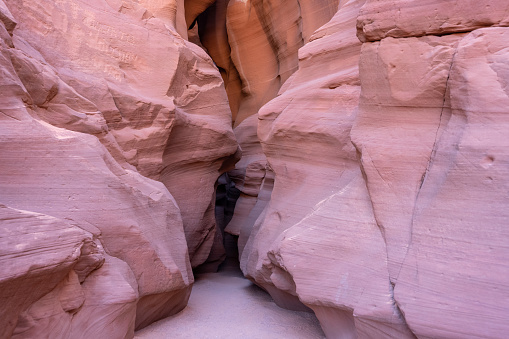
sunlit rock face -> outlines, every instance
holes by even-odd
[[[64,0],[58,1],[0,1],[0,120],[0,262],[1,310],[0,337],[31,338],[35,337],[70,338],[90,337],[131,338],[135,330],[181,310],[186,305],[193,281],[191,268],[207,261],[215,236],[214,209],[214,184],[220,174],[230,168],[240,154],[231,125],[231,114],[220,74],[211,59],[200,47],[188,42],[183,1],[154,2],[146,1],[92,1]]]
[[[247,241],[241,243],[241,266],[245,275],[267,290],[281,306],[298,309],[307,306],[316,313],[328,337],[502,338],[508,329],[503,317],[509,313],[509,303],[505,297],[509,291],[508,258],[508,200],[507,159],[509,58],[507,47],[509,5],[504,1],[367,1],[343,1],[332,20],[317,30],[299,51],[298,69],[284,84],[277,97],[263,106],[258,113],[258,136],[269,167],[275,174],[273,191],[270,200],[258,214]]]
[[[298,68],[298,49],[308,42],[315,30],[330,20],[337,10],[339,0],[302,1],[258,0],[218,0],[197,18],[200,41],[215,62],[223,77],[232,113],[234,131],[243,153],[242,159],[229,174],[241,193],[236,206],[236,214],[226,229],[228,233],[239,236],[241,229],[250,230],[261,210],[254,207],[259,199],[260,189],[265,177],[269,180],[272,173],[257,137],[257,112],[267,102],[277,96],[281,87]]]

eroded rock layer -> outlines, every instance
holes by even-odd
[[[508,258],[508,201],[507,160],[509,56],[507,52],[507,1],[343,1],[332,20],[314,32],[299,53],[298,69],[284,84],[277,97],[263,106],[258,113],[258,136],[269,167],[275,173],[273,193],[262,211],[242,218],[244,223],[253,225],[246,242],[240,242],[241,266],[245,275],[267,290],[280,305],[295,309],[312,308],[328,337],[399,338],[409,337],[432,338],[503,338],[508,329],[504,318],[509,312],[506,296],[509,291]]]
[[[298,51],[311,37],[314,31],[331,19],[337,9],[339,0],[325,0],[315,1],[299,0],[285,1],[271,0],[267,1],[257,0],[218,0],[198,17],[197,21],[201,43],[210,55],[219,69],[224,80],[232,114],[235,134],[243,151],[243,157],[229,174],[241,193],[236,206],[236,214],[225,231],[238,236],[241,229],[250,230],[259,214],[265,198],[258,204],[260,189],[265,177],[270,182],[272,173],[257,137],[257,112],[267,102],[277,96],[281,87],[298,68]]]
[[[226,232],[238,237],[241,268],[247,277],[266,290],[281,307],[315,312],[328,338],[504,338],[509,330],[509,264],[509,180],[509,140],[509,3],[504,0],[319,0],[167,0],[0,0],[0,337],[131,338],[135,330],[180,310],[186,305],[193,281],[192,269],[215,269],[225,256],[222,243],[225,220],[214,216],[214,210],[230,211],[234,199],[227,192],[235,186],[240,197]],[[223,208],[215,207],[217,178],[226,171],[221,180]]]
[[[60,0],[62,1],[2,0],[0,4],[0,163],[0,301],[0,337],[30,338],[37,337],[66,338],[131,338],[135,330],[181,310],[187,303],[193,280],[191,267],[205,263],[214,242],[214,185],[219,175],[230,168],[240,154],[231,126],[231,114],[222,80],[210,57],[198,46],[188,42],[183,2]]]

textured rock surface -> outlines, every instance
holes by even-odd
[[[112,133],[103,137],[112,154],[134,166],[142,175],[162,180],[176,199],[182,214],[192,262],[194,267],[206,260],[213,236],[213,212],[209,206],[213,198],[213,185],[226,158],[236,152],[237,147],[233,133],[229,128],[231,117],[221,79],[208,56],[202,49],[183,40],[172,26],[167,25],[164,16],[160,19],[147,14],[147,10],[134,2],[129,6],[110,6],[104,2],[86,3],[66,1],[46,4],[56,13],[50,17],[53,24],[42,25],[50,19],[28,20],[30,12],[42,11],[45,3],[29,2],[22,7],[18,2],[12,2],[11,11],[27,21],[20,21],[15,39],[26,41],[40,52],[43,64],[49,60],[63,78],[72,88],[60,83],[47,85],[51,100],[36,107],[40,117],[54,125],[93,134],[108,130]],[[27,83],[37,80],[48,82],[44,75],[32,80],[33,73],[27,72],[19,77]],[[75,116],[85,111],[88,125]],[[201,230],[203,223],[208,223],[206,232]],[[53,98],[51,89],[60,89]],[[197,194],[181,194],[190,189]],[[77,97],[69,104],[71,94]],[[69,120],[69,114],[78,121]],[[35,91],[42,86],[34,86]],[[190,207],[189,196],[193,202]]]
[[[409,244],[411,240],[411,229],[415,200],[421,188],[423,176],[427,169],[435,142],[441,117],[448,106],[445,97],[447,82],[453,56],[460,36],[450,35],[442,37],[431,36],[419,38],[387,39],[377,42],[364,44],[360,63],[361,69],[362,97],[352,139],[360,154],[368,188],[378,224],[381,228],[388,247],[388,263],[392,282],[396,281]],[[401,163],[402,156],[406,160],[395,167],[394,163]]]
[[[171,0],[167,1],[129,0],[0,0],[0,337],[29,338],[132,337],[135,330],[181,310],[186,305],[193,281],[192,269],[214,269],[224,257],[222,228],[226,220],[214,217],[216,179],[227,170],[240,193],[235,214],[225,231],[237,236],[243,274],[270,293],[280,306],[314,312],[329,338],[503,338],[509,330],[508,200],[509,10],[508,1],[432,0],[291,0]]]
[[[11,335],[18,322],[18,315],[33,303],[51,291],[70,273],[80,257],[80,249],[87,240],[91,241],[92,235],[78,227],[72,225],[67,221],[40,214],[17,210],[0,205],[0,261],[2,269],[0,273],[0,297],[1,305],[0,312],[2,323],[0,337],[5,338]],[[67,299],[64,306],[69,310],[79,308],[83,302],[82,293],[71,293],[72,301]],[[60,302],[59,298],[55,298],[55,302]],[[75,280],[78,276],[74,272]]]
[[[137,311],[142,313],[135,319],[146,318],[150,322],[172,313],[172,310],[158,309],[156,305],[169,305],[162,302],[147,306],[152,295],[165,296],[174,295],[176,290],[184,290],[172,298],[179,308],[184,307],[188,294],[184,291],[189,289],[192,278],[179,211],[173,199],[162,184],[142,177],[137,173],[125,170],[116,164],[95,137],[54,127],[47,124],[33,120],[29,121],[3,121],[1,145],[3,161],[0,167],[3,174],[0,182],[3,202],[16,208],[29,209],[71,221],[96,237],[106,252],[117,259],[99,271],[96,283],[84,279],[83,286],[87,286],[91,294],[116,292],[119,298],[111,302],[112,307],[108,308],[107,297],[98,303],[105,311],[94,308],[89,311],[104,327],[128,311],[130,319],[134,319]],[[91,321],[88,317],[72,316],[64,309],[60,309],[60,314],[48,313],[49,304],[56,302],[55,298],[45,296],[45,300],[32,305],[26,316],[33,320],[20,321],[21,330],[15,332],[30,337],[30,333],[46,333],[66,327],[80,329],[86,337],[89,333],[82,327]],[[78,272],[82,274],[97,266],[93,257],[81,264],[77,263]],[[124,323],[115,321],[119,326],[116,333],[125,332],[126,336],[132,335],[133,326],[129,320]],[[46,323],[55,321],[65,325],[54,327]],[[25,265],[25,270],[31,271],[29,260]],[[80,250],[94,251],[83,245]],[[81,314],[88,308],[82,307],[77,314]],[[30,140],[23,135],[30,130]],[[58,237],[66,239],[67,235],[63,232]],[[44,251],[52,251],[52,246],[47,246]],[[100,331],[100,325],[90,330]],[[118,288],[124,284],[128,290]],[[119,276],[109,280],[109,275]]]
[[[509,161],[507,149],[509,93],[507,87],[509,79],[509,28],[485,28],[474,31],[463,38],[458,45],[449,74],[447,98],[450,103],[450,110],[444,110],[431,160],[415,203],[415,213],[412,226],[412,241],[398,278],[395,293],[407,320],[416,334],[425,337],[489,337],[493,338],[506,336],[509,325],[503,319],[509,312],[509,301],[503,296],[509,293],[508,277],[509,265],[503,258],[507,258],[509,251],[507,246],[509,213],[507,208],[509,187],[507,172]]]
[[[257,202],[262,182],[265,176],[271,174],[257,137],[257,121],[256,114],[262,105],[275,97],[283,84],[298,68],[298,49],[308,41],[315,30],[329,20],[337,12],[338,0],[304,1],[300,0],[284,1],[273,0],[267,1],[253,0],[243,1],[237,0],[233,1],[219,0],[198,17],[198,22],[201,42],[216,63],[223,77],[233,117],[236,136],[243,151],[243,159],[235,165],[235,170],[229,173],[241,195],[236,207],[237,212],[226,231],[238,236],[242,227],[252,226],[261,209],[252,210]],[[245,220],[250,220],[246,225]]]
[[[259,226],[252,234],[242,255],[241,266],[245,274],[269,291],[280,305],[296,308],[302,303],[314,310],[328,337],[354,337],[358,334],[366,336],[411,337],[392,297],[386,261],[387,254],[383,238],[374,218],[370,200],[354,147],[350,141],[350,131],[355,118],[360,89],[358,66],[361,44],[355,36],[355,24],[358,11],[364,1],[351,1],[344,4],[332,20],[315,33],[311,42],[300,50],[300,68],[284,87],[280,96],[263,107],[259,113],[259,134],[265,154],[276,176],[272,197]]]
[[[459,32],[467,32],[479,28],[491,26],[509,26],[509,2],[502,0],[426,0],[421,1],[411,0],[393,0],[389,1],[377,0],[367,0],[358,17],[358,36],[361,41],[374,41],[389,37],[405,37],[429,35],[441,35]]]
[[[206,261],[214,240],[215,230],[213,205],[215,180],[238,158],[238,147],[231,126],[231,115],[220,74],[207,54],[201,48],[184,40],[187,35],[183,1],[170,1],[165,4],[146,1],[2,1],[0,5],[0,149],[0,200],[2,204],[0,268],[1,302],[0,336],[22,338],[40,336],[69,338],[92,337],[130,338],[135,330],[180,310],[186,305],[193,281],[191,268]]]
[[[270,167],[275,171],[274,191],[268,203],[255,222],[247,242],[238,241],[242,253],[241,267],[246,275],[268,291],[280,305],[292,308],[311,307],[328,337],[420,337],[425,338],[504,337],[507,327],[504,317],[509,313],[506,297],[509,284],[505,259],[509,254],[507,244],[507,179],[503,178],[507,168],[506,152],[508,79],[507,29],[507,12],[507,1],[368,1],[343,1],[334,19],[315,32],[299,53],[299,70],[284,84],[279,96],[262,107],[259,112],[258,134]]]

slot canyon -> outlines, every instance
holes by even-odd
[[[507,338],[509,331],[509,0],[0,0],[0,339],[54,338],[254,338],[398,338]]]

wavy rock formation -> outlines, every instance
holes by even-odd
[[[159,5],[146,1],[93,1],[65,0],[57,1],[0,1],[0,67],[2,71],[0,105],[0,180],[1,224],[0,277],[2,309],[0,337],[30,338],[42,335],[53,338],[132,337],[135,330],[179,311],[186,305],[193,281],[191,267],[206,262],[214,241],[214,185],[219,175],[230,168],[240,154],[231,126],[231,115],[222,80],[210,57],[200,48],[184,39],[187,35],[183,4],[175,2]]]
[[[499,315],[508,313],[509,305],[504,298],[508,291],[507,266],[501,258],[507,257],[507,181],[502,173],[507,169],[504,135],[508,132],[507,113],[508,81],[507,27],[508,5],[503,1],[448,1],[367,1],[343,1],[334,18],[314,33],[309,42],[299,50],[299,69],[283,86],[278,96],[258,110],[258,134],[270,167],[275,171],[274,189],[269,202],[256,221],[241,255],[241,267],[246,275],[269,292],[280,305],[291,308],[309,307],[316,313],[327,336],[332,338],[361,337],[462,337],[503,337],[508,327]]]
[[[281,87],[298,68],[298,50],[307,42],[314,31],[329,20],[337,10],[338,0],[304,1],[300,0],[286,1],[237,0],[233,1],[218,0],[197,18],[200,40],[218,67],[224,80],[232,113],[235,134],[243,151],[243,157],[229,174],[241,194],[236,206],[235,216],[226,229],[228,233],[238,236],[241,229],[250,230],[262,209],[253,209],[259,199],[260,188],[265,177],[270,177],[272,173],[257,137],[257,112],[267,102],[277,96]],[[263,198],[260,204],[264,205]]]
[[[0,338],[132,338],[135,330],[184,309],[190,294],[194,270],[215,270],[224,258],[223,231],[238,237],[240,264],[245,276],[266,290],[283,307],[314,312],[328,338],[504,338],[509,330],[508,200],[509,140],[509,2],[502,0],[289,0],[0,0],[0,319]],[[237,193],[236,212],[224,231]]]
[[[267,290],[283,307],[298,308],[303,303],[314,311],[328,337],[356,337],[356,333],[366,336],[412,337],[393,298],[386,262],[387,253],[382,234],[377,226],[356,150],[350,139],[350,132],[355,119],[361,90],[358,67],[361,45],[355,34],[357,13],[365,1],[349,1],[343,5],[331,21],[317,31],[300,51],[299,69],[283,88],[280,95],[259,111],[259,134],[265,154],[276,175],[273,194],[259,226],[248,240],[249,250],[243,252],[241,266],[245,274]]]

